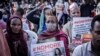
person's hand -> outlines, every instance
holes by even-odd
[[[72,42],[70,45],[69,43],[69,50],[72,54],[74,50]]]
[[[44,9],[44,8],[46,5],[45,4],[41,4],[39,7],[39,9]]]
[[[47,38],[45,37],[39,37],[39,40],[43,40]]]

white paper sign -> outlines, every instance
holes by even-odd
[[[64,45],[62,41],[58,41],[54,42],[50,42],[37,44],[31,45],[31,56],[58,56],[56,55],[66,56]]]
[[[82,35],[85,34],[89,34],[90,32],[91,24],[92,18],[88,17],[75,17],[74,19],[73,17],[73,21],[72,32],[72,42],[74,45],[75,46],[82,44]]]

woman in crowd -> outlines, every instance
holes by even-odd
[[[63,29],[62,29],[65,34],[67,34],[69,42],[69,46],[71,47],[69,47],[72,52],[74,49],[71,43],[72,43],[72,28],[73,22],[72,24],[73,21],[73,17],[80,17],[81,13],[80,12],[80,8],[76,5],[71,5],[70,10],[70,15],[72,18],[69,18],[72,20],[70,21],[63,26]],[[76,18],[76,20],[77,20],[77,19]]]
[[[26,42],[28,38],[27,35],[28,37],[27,33],[25,33],[22,29],[22,22],[20,18],[16,16],[14,16],[10,18],[7,23],[7,30],[5,31],[5,35],[10,49],[11,55],[12,56],[27,56],[28,55],[28,51],[27,48],[28,50],[27,46],[27,42]]]
[[[59,26],[58,21],[55,15],[53,13],[51,15],[49,14],[50,15],[46,16],[44,20],[46,21],[44,21],[46,28],[47,29],[43,31],[39,36],[39,43],[49,42],[56,41],[63,41],[65,48],[66,52],[66,56],[71,56],[69,54],[68,43],[68,39],[66,35],[67,34],[65,34],[60,30],[59,29],[58,24]]]
[[[80,17],[81,14],[80,9],[77,5],[71,5],[70,9],[69,13],[70,11],[70,18],[71,16],[70,20],[72,21],[70,21],[63,26],[63,29],[62,29],[65,34],[67,34],[70,38],[69,37],[70,41],[71,42],[72,42],[71,38],[71,34],[72,24],[73,19],[71,18],[76,17]]]

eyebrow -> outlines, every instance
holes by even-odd
[[[19,23],[10,23],[13,25],[20,25],[18,24],[22,25]]]

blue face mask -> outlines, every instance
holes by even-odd
[[[3,15],[3,18],[8,18],[8,16],[7,15]]]

